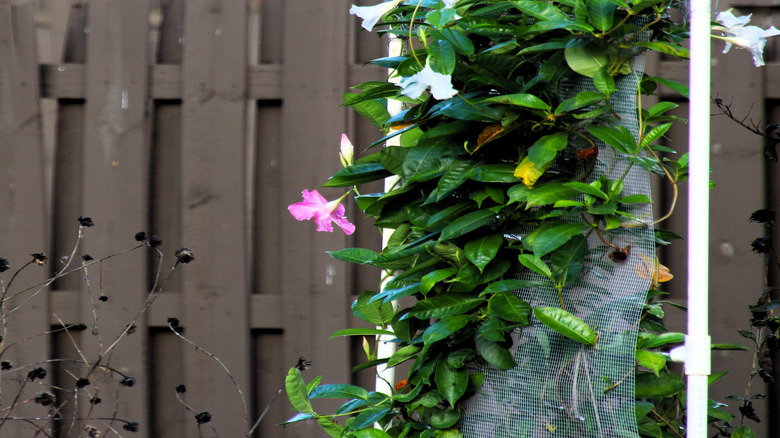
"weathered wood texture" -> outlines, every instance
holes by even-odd
[[[328,340],[330,333],[355,323],[348,307],[358,292],[376,287],[378,273],[333,261],[324,252],[346,246],[378,246],[379,236],[352,207],[348,215],[360,224],[355,235],[317,233],[311,224],[296,222],[285,207],[300,200],[300,190],[317,188],[338,167],[338,136],[346,131],[358,147],[377,138],[377,130],[339,105],[348,86],[385,76],[383,70],[359,65],[383,53],[384,41],[359,30],[358,21],[346,14],[351,2],[327,0],[286,1],[140,0],[4,2],[0,3],[0,254],[17,268],[27,262],[29,253],[48,251],[51,270],[27,268],[14,286],[31,285],[60,269],[77,241],[77,217],[93,217],[76,255],[102,256],[137,245],[132,236],[140,230],[163,239],[162,279],[173,265],[173,251],[186,245],[196,253],[195,263],[179,267],[150,311],[134,322],[136,330],[116,347],[109,364],[138,384],[113,390],[118,374],[97,374],[90,389],[105,401],[90,417],[109,416],[116,405],[123,419],[140,423],[139,437],[197,436],[194,414],[208,410],[219,436],[242,436],[276,395],[287,369],[302,356],[314,363],[306,378],[324,374],[326,382],[372,383],[370,371],[351,376],[349,369],[362,358],[358,340]],[[717,342],[740,342],[735,330],[747,326],[747,308],[762,290],[762,266],[748,245],[762,230],[746,221],[753,209],[778,206],[776,165],[761,161],[761,140],[719,116],[713,125],[713,189],[711,303],[712,335]],[[66,324],[85,323],[90,329],[72,338],[65,334],[35,338],[2,354],[22,381],[32,364],[54,355],[77,361],[105,350],[132,319],[156,280],[158,261],[155,251],[142,249],[89,268],[89,283],[80,274],[62,278],[35,296],[12,317],[5,339],[24,337]],[[736,113],[776,122],[780,111],[780,43],[767,45],[767,68],[754,69],[746,51],[722,55],[716,40],[713,91],[731,103]],[[273,438],[321,436],[310,424],[285,429],[275,426],[293,413],[281,394],[254,435]],[[745,352],[715,353],[714,371],[739,363],[732,379],[713,387],[713,397],[743,393],[750,359]],[[685,301],[685,246],[679,242],[661,258],[677,275],[670,288],[674,300]],[[64,387],[56,395],[66,397],[85,367],[49,365],[51,383]],[[168,317],[180,320],[183,335],[219,358],[243,392],[245,408],[221,365],[175,336],[167,327]],[[779,21],[770,1],[754,2],[742,10],[763,26]],[[663,76],[687,82],[685,63],[662,60],[650,64]],[[685,235],[685,187],[675,219],[665,226]],[[688,135],[683,125],[670,131],[669,142],[683,149]],[[63,415],[86,416],[89,404],[78,401],[63,408]],[[77,435],[81,423],[54,425],[61,436]],[[31,427],[20,422],[2,436],[23,436]],[[673,314],[669,327],[684,332],[684,314]],[[17,386],[3,376],[3,403]],[[42,407],[34,405],[13,415],[40,416]],[[187,392],[179,395],[193,411],[178,402],[174,387],[187,384]],[[767,431],[780,429],[777,418],[769,418]],[[90,332],[96,313],[100,337]],[[340,196],[340,190],[324,189],[326,197]],[[42,390],[25,388],[24,398]],[[769,397],[775,413],[779,402]]]

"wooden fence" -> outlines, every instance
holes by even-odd
[[[348,308],[356,293],[376,287],[378,273],[351,267],[328,258],[324,251],[359,245],[378,246],[378,234],[352,210],[349,216],[359,222],[356,235],[316,233],[313,225],[292,220],[285,207],[299,200],[302,188],[314,189],[339,167],[337,152],[340,133],[348,132],[356,145],[367,145],[378,133],[339,105],[348,86],[385,75],[382,70],[358,65],[383,53],[383,41],[358,29],[358,22],[346,12],[352,2],[328,0],[75,0],[1,1],[0,8],[0,254],[18,268],[36,251],[50,254],[49,268],[30,267],[15,281],[18,286],[38,283],[58,270],[77,241],[78,216],[93,217],[96,226],[86,229],[79,253],[97,257],[135,246],[134,233],[141,231],[160,236],[165,257],[162,275],[168,275],[176,248],[191,247],[197,258],[192,264],[179,266],[160,297],[111,357],[111,365],[138,383],[115,394],[102,390],[108,417],[116,402],[123,419],[140,423],[139,437],[197,436],[194,413],[208,411],[221,437],[243,436],[246,426],[234,385],[215,361],[176,337],[167,327],[168,318],[179,318],[185,336],[222,360],[243,392],[252,422],[275,396],[288,368],[302,356],[314,363],[304,376],[324,375],[327,382],[371,383],[371,374],[352,376],[349,369],[360,360],[357,340],[327,339],[331,333],[355,323]],[[768,187],[778,187],[761,158],[761,141],[721,118],[714,124],[713,167],[715,180],[712,232],[712,336],[722,342],[741,341],[734,333],[747,324],[746,306],[762,291],[762,265],[748,245],[761,229],[746,223],[751,211],[775,202]],[[25,304],[10,321],[8,339],[21,339],[66,324],[84,323],[90,328],[72,339],[64,333],[32,339],[2,354],[17,367],[57,356],[75,358],[98,351],[97,337],[90,333],[94,319],[88,293],[106,295],[108,302],[95,301],[101,337],[106,342],[122,331],[146,298],[157,272],[155,252],[145,248],[91,267],[89,285],[80,274],[63,278]],[[780,45],[773,41],[767,48],[768,68],[754,69],[746,52],[717,57],[713,90],[756,118],[780,117]],[[320,436],[310,425],[284,429],[275,425],[292,414],[282,394],[259,427],[258,437]],[[673,298],[684,299],[684,244],[663,259],[676,273]],[[48,363],[51,384],[72,389],[82,368]],[[760,24],[778,23],[776,2],[745,2]],[[654,59],[648,69],[687,83],[684,63]],[[744,389],[745,372],[715,394],[736,393]],[[715,366],[738,361],[748,368],[750,357],[717,354]],[[5,436],[29,436],[32,426],[18,420]],[[45,408],[30,403],[14,417],[45,415]],[[685,144],[687,135],[683,126],[670,134],[671,143]],[[188,385],[181,397],[193,408],[189,413],[176,399],[175,386]],[[670,227],[684,234],[684,211],[682,207]],[[26,375],[30,368],[17,368],[6,376]],[[670,327],[684,331],[681,314]],[[25,388],[30,398],[47,387]],[[780,430],[776,419],[768,419],[770,430]],[[337,190],[325,190],[327,198],[341,195]],[[3,406],[12,395],[4,388]],[[681,98],[680,115],[687,109]]]

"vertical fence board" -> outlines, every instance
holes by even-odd
[[[0,99],[0,207],[4,210],[0,218],[0,256],[8,260],[12,269],[3,274],[5,288],[10,275],[29,261],[31,252],[45,252],[47,233],[43,165],[43,151],[33,10],[31,4],[11,4],[3,1],[0,5]],[[48,329],[48,320],[45,293],[37,294],[31,291],[6,303],[3,309],[0,347],[7,348],[15,339],[23,339],[40,334]],[[38,389],[36,385],[18,386],[19,379],[23,380],[31,366],[40,366],[50,353],[44,337],[38,337],[8,351],[3,351],[2,359],[13,364],[17,368],[3,373],[1,385],[3,401],[12,400],[19,391],[22,400],[33,396]],[[10,293],[45,279],[46,269],[32,264],[16,279]],[[4,434],[20,436],[31,431],[31,426],[21,421],[5,423]],[[40,411],[34,406],[21,406],[8,413],[10,417],[34,416]],[[20,305],[24,306],[12,314],[6,313]]]
[[[147,47],[149,0],[130,2],[121,0],[89,3],[86,78],[86,101],[84,121],[83,183],[83,215],[94,217],[96,228],[86,230],[85,251],[97,256],[134,246],[134,233],[146,229],[148,222],[148,206],[146,202],[148,191],[149,141],[148,124],[145,117],[148,111]],[[104,346],[96,347],[94,338],[87,340],[84,348],[94,355],[97,348],[107,348],[131,321],[147,296],[146,248],[102,264],[102,290],[93,289],[93,293],[105,293],[109,299],[106,303],[97,302],[100,334]],[[140,423],[142,436],[148,436],[149,424],[145,405],[148,386],[147,370],[141,352],[146,344],[147,332],[143,318],[136,321],[137,332],[124,338],[111,356],[111,363],[121,367],[124,373],[137,379],[139,383],[132,388],[121,387],[115,400],[111,388],[121,377],[114,375],[96,375],[93,380],[96,389],[102,385],[103,404],[97,410],[105,409],[104,416],[111,416],[115,403],[125,420]],[[82,318],[90,319],[91,311],[88,299],[82,301]],[[75,224],[76,218],[65,218]],[[97,276],[97,268],[90,273]]]
[[[338,159],[339,138],[346,125],[346,110],[338,107],[345,89],[346,73],[346,38],[348,34],[346,1],[315,0],[306,2],[286,2],[284,23],[282,131],[280,162],[282,204],[290,204],[301,200],[301,189],[317,189],[340,165]],[[284,363],[290,367],[301,355],[314,362],[313,370],[303,374],[309,380],[314,373],[327,376],[327,382],[348,382],[349,374],[345,366],[349,359],[348,341],[344,339],[328,340],[330,334],[348,325],[349,296],[346,264],[327,258],[325,251],[347,247],[349,241],[337,226],[333,234],[316,232],[313,223],[297,223],[286,211],[279,211],[282,243],[280,254],[284,264],[281,283],[286,322]],[[324,197],[335,199],[343,193],[342,189],[322,190]],[[305,425],[297,433],[313,433],[312,425]],[[299,29],[309,29],[314,40]],[[311,50],[311,45],[321,45],[319,49]]]
[[[246,65],[246,5],[242,2],[218,2],[199,0],[187,2],[184,25],[181,173],[182,218],[181,227],[182,243],[197,253],[197,264],[205,268],[187,270],[183,278],[184,305],[182,319],[186,335],[199,345],[222,359],[240,386],[246,388],[249,383],[248,365],[249,361],[248,290],[244,206],[246,185],[244,158],[246,69],[236,67]],[[198,387],[188,392],[187,399],[194,409],[211,412],[214,424],[221,436],[240,436],[244,434],[245,424],[240,420],[242,409],[231,383],[216,363],[203,355],[187,350],[184,360],[185,382]],[[188,435],[194,435],[194,421],[188,425]]]

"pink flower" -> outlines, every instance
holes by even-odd
[[[300,221],[314,218],[314,220],[317,225],[317,231],[333,232],[332,222],[339,226],[348,235],[352,234],[355,230],[355,225],[349,222],[345,217],[345,208],[340,202],[348,195],[346,194],[336,200],[329,202],[315,190],[311,191],[303,190],[302,194],[304,201],[290,205],[288,208],[293,217]]]

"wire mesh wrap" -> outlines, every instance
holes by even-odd
[[[635,412],[634,379],[635,353],[638,323],[654,268],[655,252],[652,225],[644,228],[630,228],[608,233],[611,243],[621,248],[631,247],[627,259],[617,262],[608,256],[613,250],[598,239],[594,232],[589,238],[589,250],[582,275],[563,290],[564,308],[583,320],[599,334],[596,347],[584,345],[564,337],[532,318],[533,325],[513,332],[514,344],[511,351],[518,366],[508,370],[500,370],[487,366],[474,370],[485,374],[484,384],[476,394],[464,403],[459,427],[464,436],[470,438],[525,438],[552,437],[605,438],[638,436]],[[596,164],[588,180],[592,181],[602,174],[615,181],[625,174],[623,195],[643,194],[650,198],[649,174],[639,166],[630,166],[629,159],[617,155],[614,149],[601,143]],[[637,91],[644,67],[643,57],[633,59],[633,73],[616,80],[618,90],[610,101],[620,118],[620,124],[638,136]],[[561,307],[558,291],[551,286],[516,291],[517,295],[532,306]],[[595,91],[590,80],[585,78],[565,86],[567,98],[585,90]],[[631,213],[649,225],[653,222],[651,205],[639,204]],[[509,238],[522,239],[530,230],[519,230]],[[536,274],[525,274],[525,278],[543,280]]]

